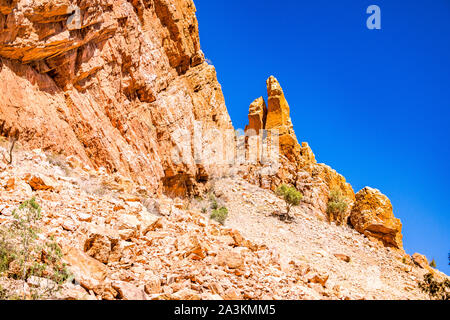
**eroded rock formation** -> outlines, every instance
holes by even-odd
[[[256,153],[259,164],[250,163],[245,167],[243,175],[250,182],[273,190],[283,183],[287,183],[295,186],[304,194],[303,203],[304,209],[320,216],[326,216],[330,192],[336,190],[340,192],[349,204],[344,215],[344,221],[348,222],[358,231],[373,239],[380,241],[386,246],[402,249],[401,221],[394,217],[391,203],[388,198],[375,189],[367,188],[362,190],[355,196],[352,186],[348,183],[344,177],[325,164],[317,163],[314,154],[308,144],[304,142],[300,145],[295,134],[290,116],[290,109],[279,82],[272,76],[267,80],[268,106],[266,110],[263,98],[259,98],[250,105],[249,112],[249,124],[246,128],[248,154],[247,158],[251,158],[251,153]],[[279,150],[276,167],[273,163],[265,164],[264,159],[266,141],[273,135],[278,136]],[[268,166],[275,167],[275,170],[266,170]],[[257,135],[259,140],[255,140],[254,135]]]
[[[267,80],[268,108],[267,119],[265,129],[273,131],[278,130],[281,152],[291,160],[295,159],[300,150],[300,148],[295,134],[290,116],[290,109],[288,103],[285,98],[283,91],[278,81],[275,77],[271,76]]]
[[[200,47],[197,21],[195,15],[196,9],[192,0],[147,0],[143,1],[109,0],[35,0],[0,1],[0,135],[6,135],[15,130],[21,131],[21,143],[26,146],[79,157],[81,161],[95,168],[104,167],[111,173],[122,175],[147,186],[150,191],[165,191],[176,194],[187,193],[197,181],[221,170],[217,167],[199,166],[191,153],[181,162],[174,162],[172,152],[180,140],[180,131],[189,140],[194,129],[204,132],[201,143],[214,146],[222,146],[222,139],[207,133],[212,129],[232,132],[232,126],[214,68],[206,63]]]
[[[317,163],[315,156],[308,144],[304,142],[300,145],[295,134],[290,114],[290,108],[280,84],[275,77],[271,76],[266,81],[268,97],[268,108],[265,103],[262,97],[257,99],[249,107],[249,124],[246,128],[246,134],[251,142],[251,136],[258,135],[259,139],[256,143],[254,138],[252,146],[249,142],[249,153],[258,150],[257,157],[260,161],[257,165],[251,164],[244,169],[244,175],[247,180],[266,188],[274,190],[282,183],[292,184],[302,191],[307,209],[322,216],[326,211],[329,194],[331,190],[338,189],[348,198],[350,205],[354,200],[354,193],[351,185],[347,183],[344,177],[326,165]],[[272,142],[274,135],[280,151],[276,156],[276,163],[270,162],[265,162],[265,156],[268,152],[264,147]],[[270,166],[272,170],[266,170]]]
[[[369,237],[372,237],[381,241],[386,246],[397,248],[403,248],[401,231],[402,227],[400,220],[394,217],[392,205],[389,199],[378,190],[368,187],[367,187],[356,193],[356,200],[351,212],[350,219],[351,225],[358,231]]]

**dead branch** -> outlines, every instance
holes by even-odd
[[[9,160],[7,160],[8,165],[11,165],[13,160],[13,151],[15,144],[18,139],[18,137],[17,136],[13,136],[9,138],[10,145],[9,152]]]

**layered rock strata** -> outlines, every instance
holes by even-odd
[[[20,143],[26,147],[42,149],[49,152],[74,155],[93,168],[104,167],[107,171],[133,180],[146,186],[150,192],[166,191],[175,195],[184,194],[194,189],[196,183],[221,170],[215,165],[200,165],[192,153],[184,155],[182,161],[173,160],[181,142],[192,143],[194,129],[201,133],[200,144],[219,148],[223,146],[222,138],[210,133],[214,129],[226,134],[233,129],[214,67],[207,64],[200,48],[195,4],[190,0],[147,0],[143,1],[109,0],[40,0],[36,1],[16,0],[0,2],[0,135],[7,136],[16,131],[20,132]]]

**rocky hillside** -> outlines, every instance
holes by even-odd
[[[104,171],[93,170],[69,160],[65,161],[37,150],[30,151],[17,151],[14,166],[0,166],[0,241],[3,228],[11,228],[16,219],[13,212],[25,201],[33,197],[42,209],[42,218],[37,221],[38,243],[52,238],[62,249],[62,262],[66,263],[73,280],[64,282],[58,290],[45,290],[57,286],[46,251],[33,257],[34,262],[46,263],[45,273],[17,279],[14,262],[0,277],[0,296],[2,290],[20,297],[50,299],[241,299],[428,299],[416,284],[430,268],[422,256],[413,257],[422,267],[406,254],[373,241],[348,226],[337,226],[310,214],[301,207],[293,208],[294,222],[290,224],[281,221],[271,213],[284,209],[284,203],[272,192],[249,183],[237,176],[210,181],[207,185],[208,197],[189,199],[144,196],[141,187],[133,183],[116,182]],[[224,226],[209,218],[213,201],[228,208],[229,214]]]
[[[425,299],[416,284],[427,272],[446,277],[430,267],[424,256],[409,257],[403,250],[400,219],[395,218],[391,201],[378,190],[368,187],[356,193],[345,178],[327,165],[318,163],[309,145],[298,140],[290,116],[290,108],[279,81],[273,75],[267,79],[267,104],[261,96],[250,105],[245,135],[235,134],[214,68],[207,63],[200,46],[194,2],[186,0],[0,0],[0,235],[0,253],[6,257],[0,265],[0,299],[4,288],[10,293],[25,287],[25,296],[74,299]],[[282,183],[294,186],[304,196],[287,223],[278,219],[285,207],[274,192]],[[25,231],[37,245],[24,260],[34,261],[38,266],[18,264],[17,256],[9,253],[30,242],[20,242]],[[224,226],[209,219],[213,212],[229,216]],[[49,287],[63,289],[43,292]]]

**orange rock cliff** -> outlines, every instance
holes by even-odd
[[[182,162],[174,161],[172,152],[181,139],[180,132],[186,132],[190,141],[195,130],[200,131],[200,145],[222,148],[226,139],[234,140],[233,128],[214,67],[206,62],[200,47],[195,5],[192,0],[38,0],[34,1],[15,0],[0,2],[0,134],[4,136],[20,133],[20,143],[27,149],[39,148],[45,151],[77,157],[80,161],[96,169],[103,167],[112,175],[128,178],[146,187],[149,192],[182,195],[196,192],[213,175],[227,174],[228,167],[213,163],[207,164],[197,161],[195,154],[187,152]],[[304,195],[305,210],[318,215],[325,215],[331,190],[339,190],[350,201],[346,218],[356,230],[393,247],[402,249],[400,220],[394,218],[389,200],[377,190],[366,188],[356,194],[345,178],[326,165],[317,163],[314,155],[307,143],[298,143],[290,116],[290,109],[279,82],[273,76],[267,80],[268,102],[260,98],[251,103],[246,132],[262,139],[262,130],[277,130],[280,148],[279,166],[269,174],[264,170],[268,165],[260,162],[242,165],[238,172],[251,183],[272,190],[282,183],[294,184]],[[216,134],[217,130],[223,134],[219,138]]]

